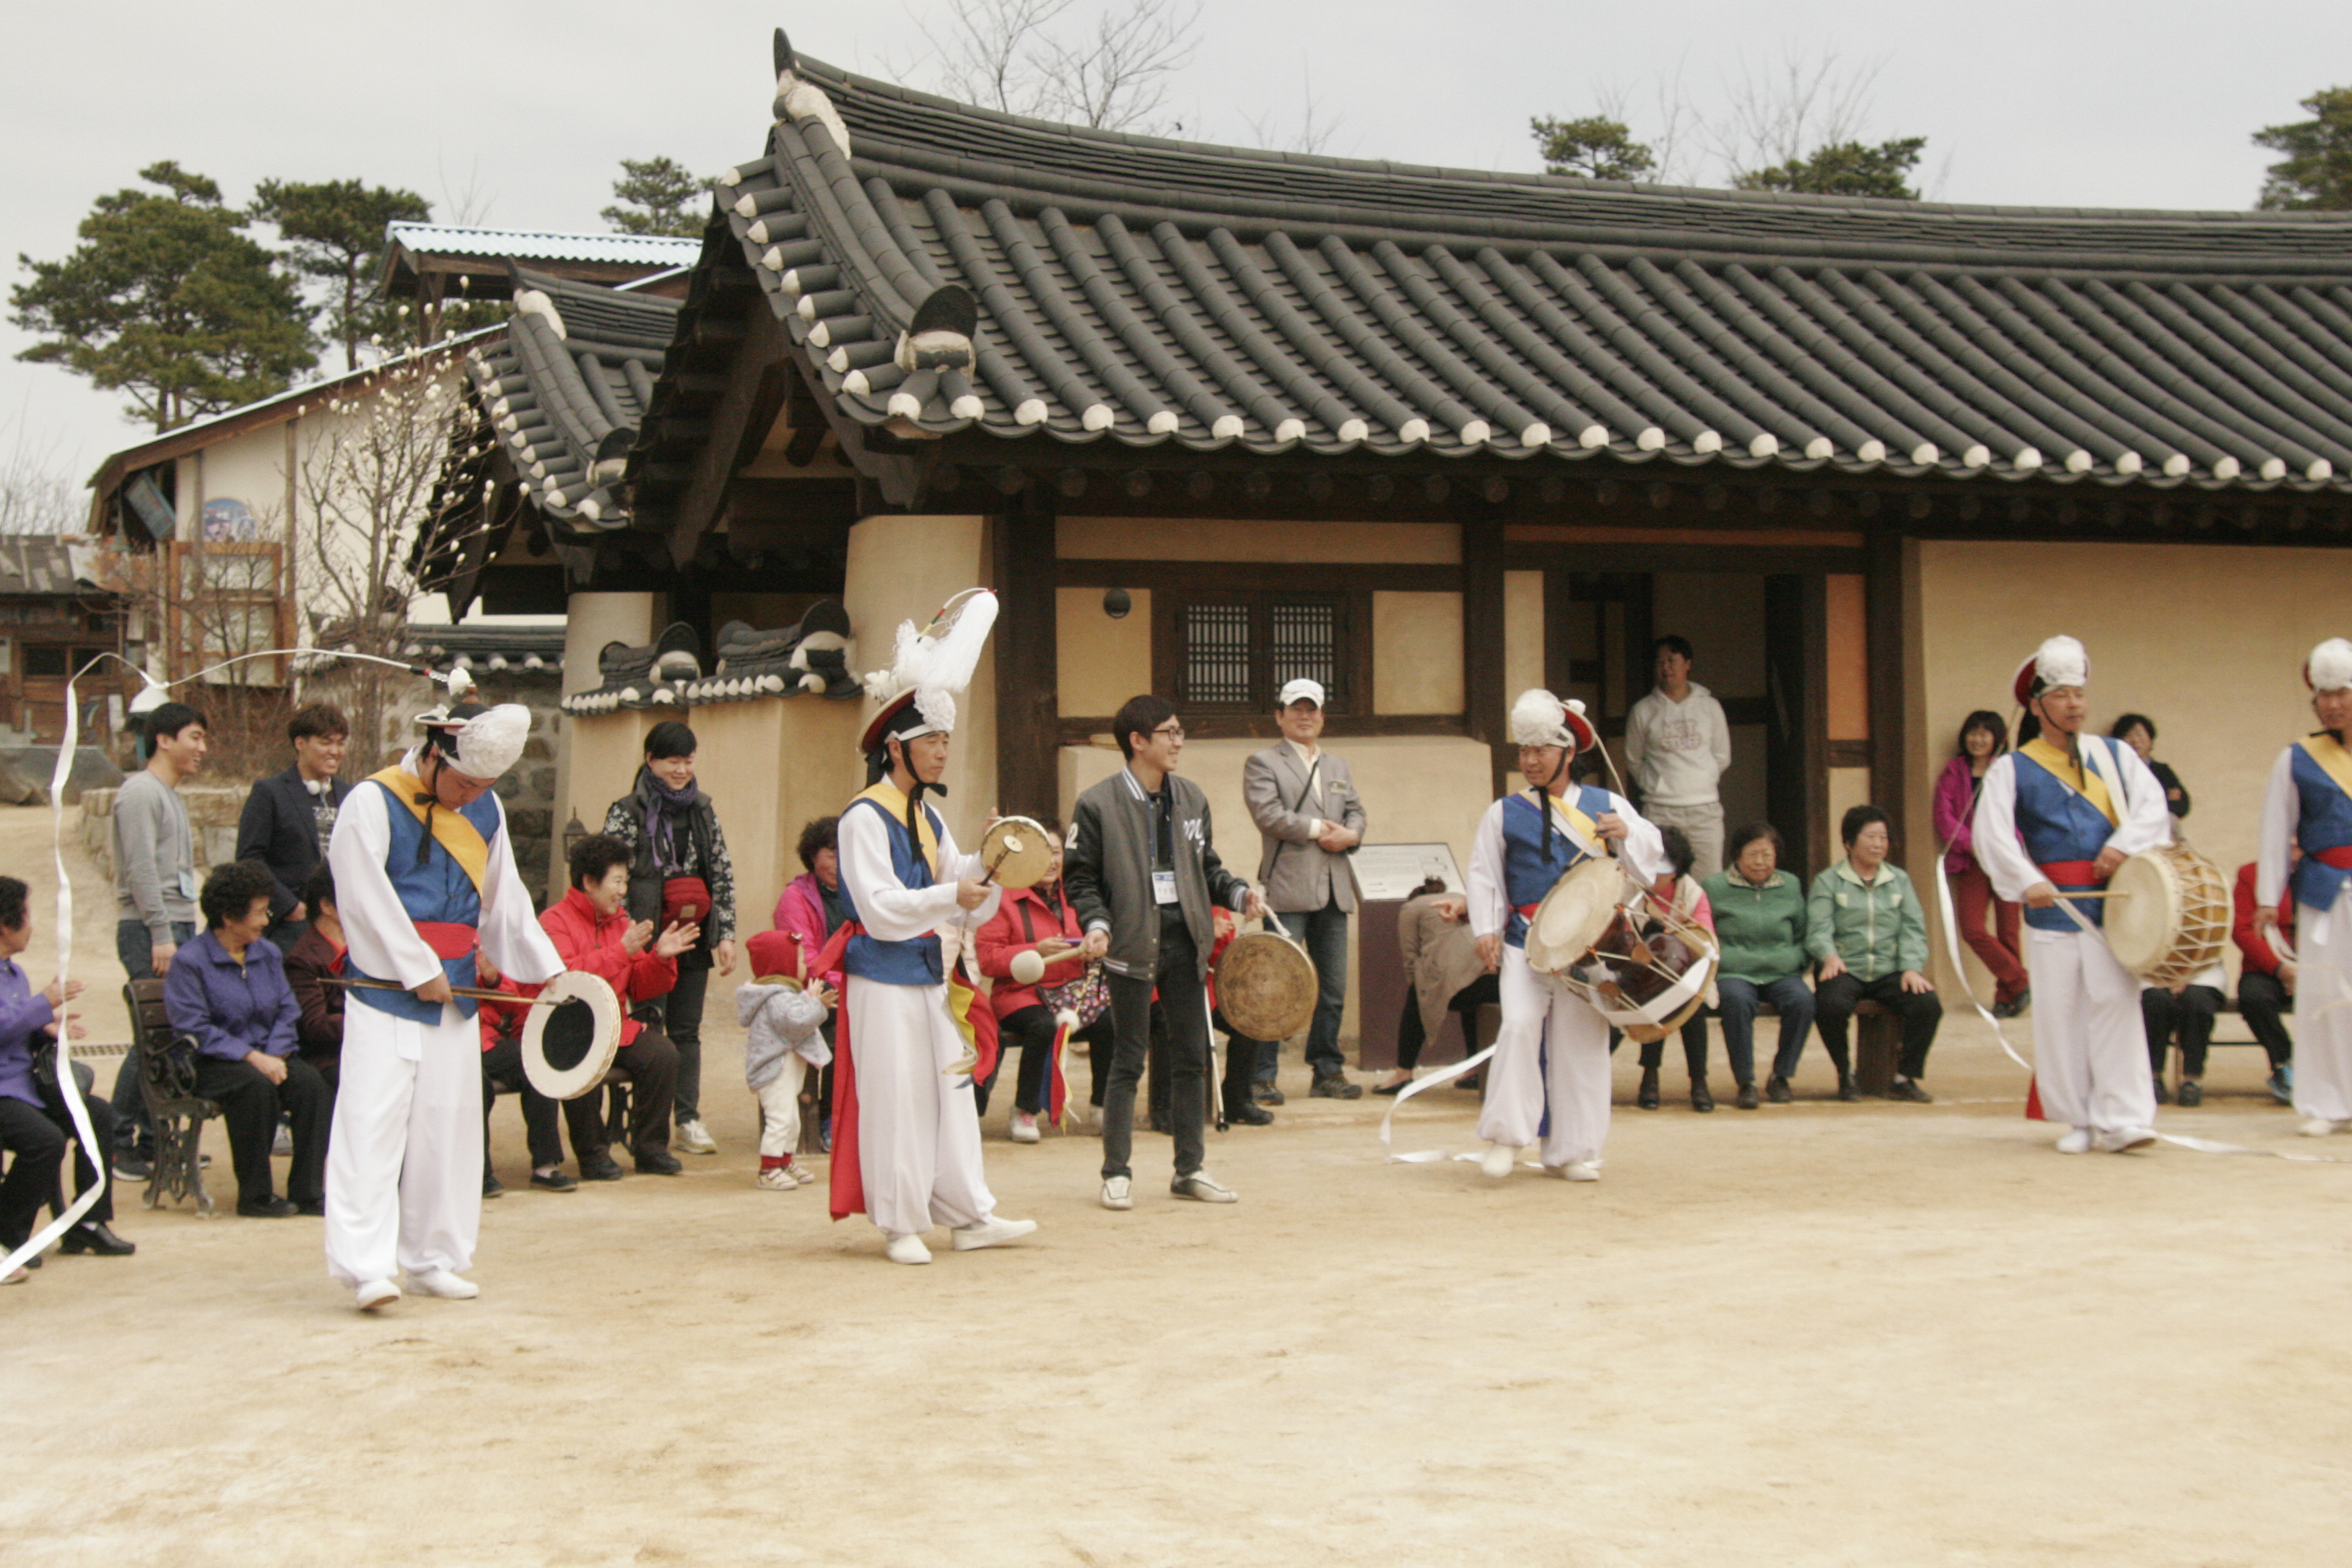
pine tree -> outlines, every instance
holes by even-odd
[[[2352,88],[2336,88],[2320,91],[2301,102],[2312,121],[2272,127],[2254,133],[2252,140],[2260,146],[2286,154],[2284,160],[2268,167],[2257,207],[2277,210],[2352,210]]]
[[[265,180],[257,186],[251,214],[274,225],[286,244],[293,267],[303,276],[324,283],[329,295],[322,304],[327,341],[343,343],[347,371],[359,368],[361,345],[377,338],[391,345],[408,334],[400,307],[374,297],[388,224],[397,221],[424,221],[430,217],[430,203],[409,190],[368,186],[357,180],[304,183]]]
[[[602,209],[599,215],[616,231],[635,235],[699,237],[704,226],[703,215],[696,209],[707,200],[711,182],[696,178],[683,166],[665,156],[646,160],[621,159],[625,175],[612,184],[616,204]]]

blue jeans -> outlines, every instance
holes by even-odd
[[[152,1151],[155,1132],[141,1089],[136,1051],[126,1053],[110,1096],[117,1128],[116,1151],[134,1153],[142,1147]],[[152,966],[152,938],[144,923],[136,920],[118,920],[118,956],[131,981],[161,977]],[[192,942],[196,929],[192,922],[172,922],[173,945],[182,947]]]
[[[1318,977],[1318,994],[1304,1052],[1315,1079],[1343,1075],[1348,1064],[1338,1044],[1345,1002],[1349,957],[1349,915],[1335,900],[1318,910],[1275,912],[1282,926],[1307,952]],[[1277,1080],[1280,1041],[1257,1043],[1255,1075],[1257,1082],[1270,1085]]]
[[[1727,976],[1718,976],[1719,1014],[1727,1057],[1737,1082],[1745,1085],[1754,1080],[1754,1021],[1760,1005],[1769,1002],[1780,1010],[1779,1043],[1772,1068],[1775,1077],[1792,1078],[1813,1023],[1815,998],[1800,975],[1790,974],[1760,984]]]

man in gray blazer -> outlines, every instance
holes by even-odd
[[[1361,842],[1367,820],[1345,762],[1322,751],[1318,742],[1325,724],[1325,689],[1313,679],[1298,679],[1282,687],[1276,718],[1285,739],[1249,756],[1244,771],[1244,800],[1260,831],[1263,844],[1259,873],[1266,904],[1310,954],[1320,986],[1306,1048],[1313,1096],[1350,1100],[1361,1097],[1362,1088],[1348,1079],[1339,1041],[1347,985],[1349,918],[1356,906],[1356,891],[1348,857]],[[1262,1103],[1281,1103],[1276,1080],[1280,1042],[1234,1041],[1229,1047],[1238,1052],[1255,1045],[1255,1098]]]

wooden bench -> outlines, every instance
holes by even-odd
[[[220,1115],[218,1104],[194,1095],[194,1041],[173,1037],[164,1006],[162,979],[131,981],[122,990],[132,1035],[131,1046],[142,1096],[155,1130],[156,1151],[142,1199],[146,1208],[194,1196],[199,1215],[211,1216],[215,1205],[204,1184],[200,1148],[204,1121]]]

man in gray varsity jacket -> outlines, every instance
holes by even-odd
[[[1202,1169],[1210,1028],[1205,988],[1213,939],[1213,909],[1221,905],[1249,917],[1264,909],[1258,894],[1223,866],[1213,847],[1210,812],[1201,788],[1174,772],[1185,738],[1174,709],[1166,700],[1146,694],[1129,700],[1114,721],[1126,768],[1078,795],[1065,858],[1064,884],[1086,932],[1083,952],[1106,963],[1116,1044],[1102,1113],[1103,1155],[1100,1203],[1110,1210],[1132,1208],[1130,1156],[1135,1099],[1149,1049],[1155,988],[1164,1021],[1170,1071],[1175,1197],[1230,1204],[1236,1196]]]
[[[1346,994],[1349,916],[1356,907],[1356,890],[1348,858],[1362,841],[1367,818],[1344,761],[1320,750],[1326,691],[1318,681],[1299,678],[1281,689],[1277,716],[1284,740],[1248,757],[1244,773],[1244,798],[1263,838],[1259,877],[1267,904],[1312,959],[1318,980],[1318,997],[1306,1047],[1313,1096],[1350,1100],[1360,1098],[1362,1088],[1348,1079],[1339,1041]],[[1276,1082],[1280,1041],[1255,1043],[1256,1098],[1273,1104],[1282,1100]],[[1247,1080],[1229,1070],[1228,1112],[1246,1119],[1237,1086]],[[1253,1047],[1236,1039],[1230,1047],[1238,1057]]]

